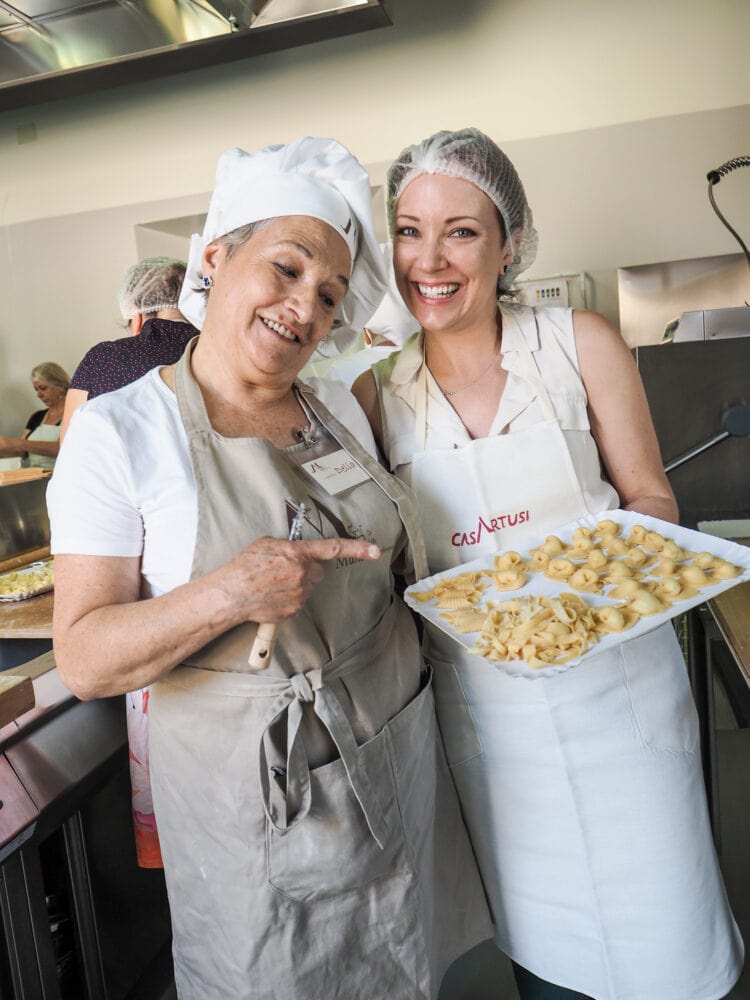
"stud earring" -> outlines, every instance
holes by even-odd
[[[503,274],[507,274],[509,270],[510,265],[505,264],[503,268]]]
[[[205,290],[209,290],[213,284],[213,280],[211,276],[207,275],[202,277],[202,285]]]

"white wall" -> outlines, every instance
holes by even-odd
[[[709,211],[704,173],[730,157],[750,151],[750,89],[746,45],[750,32],[748,0],[649,0],[524,0],[392,0],[396,26],[140,85],[0,114],[0,267],[5,295],[0,321],[0,383],[4,396],[0,432],[15,432],[34,406],[27,373],[40,360],[57,360],[72,370],[85,349],[97,340],[118,335],[113,298],[124,269],[136,257],[135,226],[203,210],[219,152],[234,144],[250,149],[304,133],[336,135],[377,173],[402,146],[439,128],[475,124],[493,135],[511,155],[525,180],[542,239],[539,260],[530,276],[584,269],[594,274],[596,306],[616,317],[616,267],[673,258],[735,252],[738,246]],[[747,240],[750,236],[749,170],[725,179],[715,191],[721,208]],[[18,146],[16,128],[33,121],[39,140]]]

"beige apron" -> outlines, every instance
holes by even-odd
[[[414,1000],[435,997],[443,971],[457,955],[492,933],[482,890],[449,777],[439,757],[429,672],[423,674],[415,631],[406,607],[391,595],[390,555],[401,546],[402,524],[414,523],[411,496],[365,452],[306,386],[296,388],[311,419],[315,443],[281,450],[262,439],[225,439],[211,429],[199,389],[189,372],[189,350],[176,369],[176,391],[196,477],[198,516],[193,578],[222,565],[258,535],[287,536],[294,505],[303,500],[310,511],[302,539],[326,536],[368,537],[385,553],[378,562],[338,560],[324,564],[325,576],[300,614],[280,626],[273,662],[261,675],[251,672],[246,661],[257,626],[248,622],[209,644],[151,689],[150,726],[152,783],[174,929],[175,978],[181,999],[331,1000]],[[372,478],[336,496],[327,495],[299,464],[342,446]]]
[[[697,720],[683,659],[670,624],[552,677],[530,680],[510,677],[427,625],[425,650],[432,665],[440,730],[497,925],[496,942],[512,958],[541,977],[599,1000],[714,1000],[725,995],[741,969],[742,945],[728,906],[708,824],[698,744]],[[425,513],[424,530],[430,568],[437,571],[484,552],[521,546],[531,524],[537,536],[588,513],[576,468],[526,340],[521,337],[519,367],[536,392],[545,419],[533,426],[442,451],[424,451],[427,396],[426,366],[422,366],[417,387],[416,449],[412,460],[412,486]],[[456,549],[455,536],[480,522],[490,526],[473,548]],[[497,511],[528,511],[523,523],[491,525]],[[617,493],[611,488],[609,506],[618,507]]]
[[[33,440],[43,442],[53,442],[59,440],[61,427],[60,424],[47,424],[41,423],[29,434],[26,440]],[[30,452],[27,461],[27,466],[48,469],[54,468],[55,461],[54,457],[36,454]]]

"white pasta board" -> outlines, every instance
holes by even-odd
[[[708,552],[743,569],[742,574],[734,579],[719,581],[701,589],[694,597],[676,602],[662,613],[640,618],[637,623],[624,632],[606,634],[580,657],[567,663],[532,669],[522,659],[506,663],[487,660],[487,664],[514,676],[536,679],[558,673],[619,644],[651,631],[665,622],[741,583],[750,579],[750,548],[710,534],[681,527],[650,516],[623,510],[611,510],[584,517],[541,535],[529,536],[513,547],[527,561],[531,550],[543,544],[548,535],[556,535],[564,544],[570,544],[576,527],[587,527],[594,530],[598,522],[607,519],[614,521],[622,527],[621,535],[627,537],[633,525],[642,525],[649,531],[656,531],[691,553]],[[439,583],[466,572],[494,570],[493,560],[501,551],[489,553],[470,562],[422,579],[409,587],[405,593],[405,601],[412,609],[463,646],[471,649],[478,637],[478,633],[463,634],[457,631],[439,614],[446,609],[436,607],[435,603],[414,601],[413,594],[431,590]],[[522,589],[511,591],[494,589],[490,576],[482,579],[487,585],[482,601],[505,601],[524,595],[555,597],[564,592],[576,593],[590,606],[619,605],[623,603],[606,595],[615,588],[614,584],[605,587],[602,595],[576,591],[567,584],[549,579],[541,572],[527,573],[527,581]]]

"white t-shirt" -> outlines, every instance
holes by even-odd
[[[154,369],[137,381],[114,392],[101,395],[83,405],[74,414],[47,491],[52,553],[142,558],[143,597],[157,596],[190,580],[197,525],[197,507],[195,481],[185,432],[175,396]],[[320,399],[347,427],[373,456],[377,452],[367,419],[350,393],[341,384],[321,379],[307,379]]]

